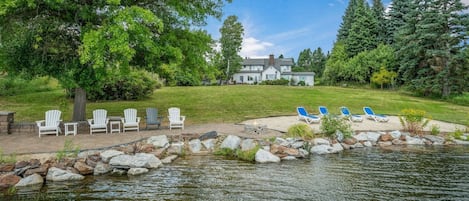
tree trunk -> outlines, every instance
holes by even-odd
[[[73,115],[73,121],[82,121],[86,120],[86,99],[87,101],[86,95],[86,91],[82,88],[75,88],[74,108]]]

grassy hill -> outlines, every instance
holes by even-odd
[[[449,103],[410,96],[398,92],[377,90],[330,87],[313,87],[263,86],[238,85],[233,86],[188,87],[167,87],[157,90],[149,99],[137,101],[123,101],[89,102],[87,106],[87,117],[90,118],[93,110],[100,108],[108,110],[108,116],[122,116],[124,108],[138,108],[139,116],[144,117],[146,107],[157,107],[163,116],[167,116],[167,108],[173,106],[181,108],[182,115],[186,115],[187,123],[194,124],[211,122],[215,123],[226,122],[234,123],[253,118],[286,115],[296,115],[295,107],[304,106],[310,113],[318,113],[318,105],[325,105],[331,113],[339,114],[339,106],[348,106],[353,113],[362,114],[362,106],[371,106],[376,113],[398,115],[402,109],[417,109],[424,110],[435,119],[462,124],[469,124],[469,107]],[[7,97],[0,97],[0,111],[15,111],[15,122],[42,120],[46,110],[53,109],[59,109],[63,111],[63,121],[71,121],[74,100],[65,98],[63,89],[44,92],[37,92]]]

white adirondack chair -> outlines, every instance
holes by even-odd
[[[175,107],[172,107],[168,109],[168,111],[169,117],[168,115],[169,122],[169,126],[170,130],[173,128],[180,128],[184,129],[184,126],[185,116],[181,116],[180,113],[180,109]]]
[[[138,133],[139,131],[139,129],[140,117],[137,117],[137,110],[132,108],[130,108],[124,110],[124,118],[120,119],[122,120],[123,128],[123,132],[125,132],[127,130],[137,130]]]
[[[98,109],[93,111],[93,119],[88,119],[88,121],[90,128],[90,135],[94,134],[92,133],[95,132],[104,132],[108,133],[108,127],[107,127],[109,119],[107,117],[107,111],[103,109]]]
[[[44,134],[56,134],[57,137],[61,131],[60,127],[59,127],[61,120],[61,111],[57,110],[50,110],[45,112],[45,120],[36,121],[38,128],[39,133],[39,137]]]

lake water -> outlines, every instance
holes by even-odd
[[[137,177],[114,177],[110,176],[88,177],[85,181],[68,183],[50,183],[40,190],[52,199],[55,195],[65,196],[71,199],[92,200],[335,200],[469,200],[469,146],[463,146],[416,146],[389,150],[375,148],[357,149],[329,155],[314,155],[309,159],[289,161],[284,161],[280,163],[256,164],[234,160],[230,160],[217,156],[192,156],[177,160],[171,164]],[[31,196],[30,192],[19,191],[20,194]]]

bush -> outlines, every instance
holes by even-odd
[[[52,90],[52,88],[49,83],[50,83],[50,78],[46,77],[42,77],[31,80],[27,80],[20,77],[15,77],[8,76],[4,77],[0,77],[0,96],[10,96],[27,93],[36,92],[48,91]]]
[[[422,135],[423,133],[423,128],[429,123],[430,119],[430,117],[426,115],[426,112],[422,110],[408,109],[404,109],[399,116],[400,122],[404,129],[404,130],[409,132],[415,135]]]
[[[260,146],[258,145],[254,148],[246,151],[241,151],[243,150],[239,149],[236,151],[236,155],[238,159],[246,161],[253,162],[255,161],[255,156],[257,152],[260,148]]]
[[[306,124],[301,123],[299,124],[295,124],[289,127],[288,129],[287,136],[290,137],[296,138],[297,137],[307,140],[312,139],[314,138],[314,134],[312,129],[310,126]]]
[[[350,124],[348,120],[343,118],[338,118],[331,116],[327,115],[329,116],[324,116],[321,120],[321,124],[320,128],[322,133],[326,135],[328,137],[334,139],[338,137],[339,136],[336,136],[337,131],[340,131],[343,135],[344,138],[348,138],[352,136],[353,131]]]
[[[260,85],[288,85],[289,83],[290,82],[286,79],[282,78],[281,79],[275,80],[265,80],[260,83]]]
[[[159,82],[158,78],[145,71],[136,71],[128,73],[115,73],[106,77],[108,78],[104,81],[102,86],[99,86],[87,93],[88,99],[91,100],[138,100],[147,97],[151,95],[155,89],[159,88],[163,85]]]

